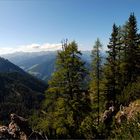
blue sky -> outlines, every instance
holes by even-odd
[[[21,46],[33,44],[43,44],[47,43],[52,44],[56,44],[60,43],[63,38],[68,38],[70,41],[75,40],[77,41],[81,49],[87,50],[91,49],[97,37],[99,37],[103,44],[106,45],[109,39],[114,21],[117,25],[121,25],[125,23],[129,16],[131,12],[134,12],[137,18],[138,24],[140,26],[140,0],[0,0],[0,48],[9,48],[7,47],[15,48]]]

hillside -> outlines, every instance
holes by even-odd
[[[22,114],[23,116],[27,115],[28,116],[31,112],[31,111],[35,109],[39,109],[40,103],[43,99],[44,97],[43,93],[46,88],[47,88],[45,84],[41,82],[30,76],[26,75],[26,76],[22,74],[16,72],[14,73],[4,73],[0,74],[0,114],[0,120],[7,120],[9,112],[10,113],[15,112],[18,114]]]
[[[26,73],[20,68],[14,64],[12,63],[8,60],[1,57],[0,58],[0,72],[18,72],[24,74]]]
[[[27,72],[37,77],[37,78],[45,80],[45,79],[49,79],[51,75],[51,74],[54,70],[54,65],[56,58],[56,51],[52,51],[54,52],[41,52],[25,53],[26,52],[15,53],[3,55],[3,57],[11,61],[11,62],[15,64]]]
[[[8,119],[8,114],[14,112],[21,114],[24,116],[27,115],[27,116],[35,109],[39,109],[40,103],[44,97],[44,95],[43,94],[47,87],[47,85],[43,82],[25,72],[20,68],[9,61],[5,59],[1,58],[0,59],[0,109],[0,120],[4,120],[4,121]]]
[[[46,80],[50,79],[51,74],[54,72],[55,68],[55,64],[56,58],[55,57],[50,60],[46,60],[46,61],[39,64],[34,65],[27,70],[27,72],[43,80],[48,81]]]

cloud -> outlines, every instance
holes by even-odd
[[[11,48],[13,47],[6,47],[4,48],[0,47],[0,54],[7,54],[17,52],[35,52],[48,51],[52,51],[61,50],[61,44],[54,44],[47,43],[40,45],[41,44],[36,44],[24,45],[17,47]]]

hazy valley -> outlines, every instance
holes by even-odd
[[[47,80],[50,79],[51,75],[55,70],[55,65],[57,53],[57,51],[48,51],[44,52],[31,52],[33,53],[19,52],[10,54],[0,55],[4,58],[7,59],[27,72],[32,75],[36,77],[45,81],[49,81]],[[92,51],[84,51],[83,50],[82,55],[83,53],[82,58],[86,63],[87,67],[89,67],[91,60],[91,56],[90,58],[91,52]],[[103,56],[105,56],[105,52],[103,52]]]

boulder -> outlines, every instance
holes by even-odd
[[[0,126],[0,139],[9,139],[13,140],[11,139],[27,140],[33,139],[36,140],[47,140],[47,137],[44,135],[42,135],[38,132],[34,131],[29,127],[28,120],[24,118],[13,113],[13,114],[10,115],[11,121],[8,126],[9,127],[5,126]]]
[[[0,126],[0,139],[14,139],[13,135],[9,132],[9,128],[6,126]]]

